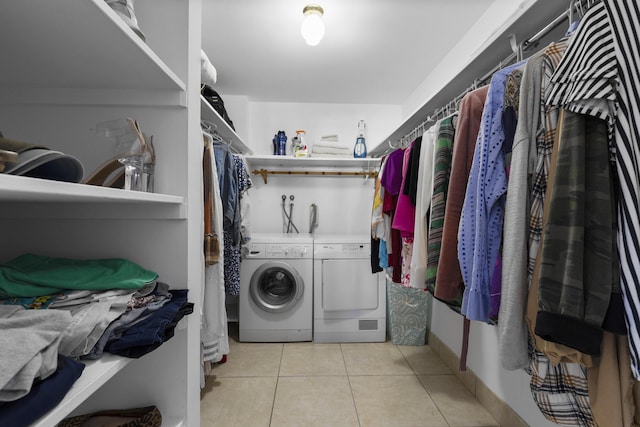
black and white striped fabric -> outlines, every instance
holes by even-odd
[[[640,217],[639,213],[640,179],[640,131],[638,127],[640,120],[640,7],[637,0],[607,0],[605,3],[614,34],[614,44],[618,67],[618,109],[615,127],[615,137],[617,152],[617,170],[620,185],[618,211],[619,228],[618,233],[618,248],[620,259],[621,277],[631,357],[631,366],[635,378],[640,380]]]
[[[617,237],[621,282],[623,292],[632,370],[635,378],[640,380],[640,148],[640,56],[640,7],[636,0],[604,0],[592,7],[583,18],[553,78],[547,100],[549,104],[560,105],[576,113],[592,115],[606,120],[610,125],[610,138],[615,159],[619,184],[618,193],[618,228]]]
[[[567,49],[551,80],[551,84],[548,89],[547,104],[552,105],[559,105],[563,108],[578,114],[585,114],[607,121],[609,128],[609,139],[613,142],[613,134],[615,115],[617,64],[612,30],[604,3],[596,3],[583,17],[578,28],[571,38]],[[612,154],[616,148],[612,146]]]

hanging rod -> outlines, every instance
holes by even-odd
[[[363,176],[366,178],[372,178],[378,176],[378,171],[375,170],[371,171],[301,171],[282,171],[268,170],[263,168],[261,169],[251,171],[255,175],[261,175],[265,184],[267,184],[267,175],[312,175],[335,176]]]
[[[435,110],[422,122],[412,130],[400,138],[400,146],[403,146],[403,142],[415,134],[417,138],[420,134],[420,130],[424,131],[427,125],[435,122],[437,118],[444,112],[450,110],[452,104],[456,104],[468,93],[476,89],[481,85],[486,83],[498,70],[509,64],[519,56],[515,48],[514,51],[501,61],[494,67],[478,79],[474,80],[473,84],[467,88],[452,100],[443,106]],[[571,15],[571,9],[567,9],[561,14],[534,35],[519,44],[517,48],[523,51],[535,46],[538,41],[558,26]],[[388,144],[390,148],[394,149],[400,147],[394,147],[390,140]],[[587,6],[591,6],[592,1],[587,1]]]
[[[566,19],[571,15],[570,10],[566,10],[565,12],[560,15],[551,22],[537,33],[533,36],[523,42],[523,48],[527,48],[537,42],[555,28]]]

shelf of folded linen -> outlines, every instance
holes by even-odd
[[[380,164],[380,158],[354,158],[353,156],[321,155],[313,155],[310,157],[297,158],[292,156],[266,155],[248,155],[244,157],[251,166],[257,166],[261,165],[273,167],[306,167],[331,167],[339,169],[350,168],[368,169],[377,168]]]
[[[346,144],[340,141],[338,135],[326,135],[321,137],[313,143],[311,150],[312,156],[321,157],[353,157],[353,144]]]

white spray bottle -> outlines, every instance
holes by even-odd
[[[354,158],[365,158],[367,154],[367,150],[365,140],[365,123],[363,119],[358,122],[358,136],[355,143],[354,148],[354,153],[353,151]]]

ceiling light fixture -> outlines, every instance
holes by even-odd
[[[304,7],[303,10],[304,19],[301,28],[301,33],[307,44],[311,46],[317,46],[325,34],[325,27],[322,18],[324,10],[318,5],[312,4]]]

